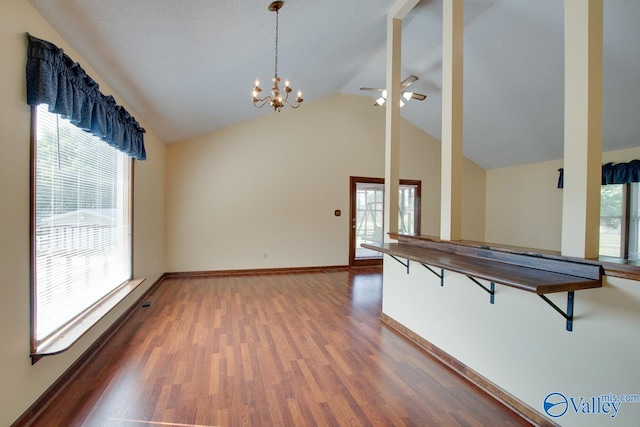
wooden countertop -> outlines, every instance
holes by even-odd
[[[576,263],[571,261],[542,259],[538,257],[518,254],[503,255],[484,248],[458,253],[449,250],[445,243],[441,243],[443,250],[437,249],[438,244],[432,244],[432,248],[403,243],[385,243],[381,245],[361,244],[366,248],[443,269],[509,286],[540,295],[551,293],[595,288],[602,287],[602,267],[598,265]]]

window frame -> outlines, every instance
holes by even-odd
[[[84,334],[103,318],[120,302],[141,284],[145,279],[134,279],[134,193],[135,163],[131,157],[127,155],[127,160],[130,164],[130,171],[128,195],[129,209],[129,223],[130,229],[129,244],[130,252],[129,256],[130,274],[129,278],[88,307],[81,313],[59,328],[56,332],[39,342],[36,335],[37,317],[36,248],[36,159],[38,119],[37,106],[31,106],[30,141],[30,193],[29,197],[30,211],[29,237],[30,241],[30,267],[29,271],[30,293],[30,354],[33,365],[44,356],[58,354],[65,351],[81,338]]]
[[[608,255],[599,254],[599,257],[606,259],[618,259],[625,261],[637,262],[638,260],[629,258],[630,238],[629,234],[632,229],[630,225],[631,217],[631,211],[632,205],[631,201],[632,185],[631,183],[625,183],[623,184],[608,184],[602,185],[621,185],[622,191],[622,206],[620,230],[620,251],[619,256],[615,257]],[[635,203],[640,203],[640,200],[636,200]]]

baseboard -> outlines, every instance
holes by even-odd
[[[542,415],[528,405],[490,381],[461,362],[387,315],[382,313],[380,318],[387,325],[411,341],[430,354],[442,363],[475,385],[506,406],[527,421],[537,426],[546,427],[560,427],[560,426]]]
[[[306,273],[333,270],[347,270],[351,267],[347,265],[341,265],[339,266],[325,266],[303,267],[277,268],[256,269],[236,270],[220,270],[200,271],[178,272],[169,272],[165,273],[166,278],[183,278],[204,277],[219,276],[242,275],[275,274],[287,274]]]
[[[164,274],[145,291],[108,329],[104,331],[60,377],[15,421],[11,425],[11,427],[28,427],[47,406],[71,381],[83,367],[112,337],[129,318],[140,305],[156,287],[166,279],[166,275]]]

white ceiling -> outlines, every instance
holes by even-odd
[[[266,8],[271,0],[28,0],[134,112],[149,127],[166,143],[173,143],[273,112],[268,109],[255,109],[250,101],[251,88],[256,77],[265,84],[272,77],[274,64],[275,15]],[[562,158],[564,78],[563,1],[557,0],[465,0],[464,113],[464,155],[487,169]],[[302,89],[306,102],[339,92],[370,96],[358,90],[363,86],[383,87],[385,83],[386,13],[397,0],[288,0],[280,13],[279,75],[290,80],[294,90]],[[640,0],[604,0],[604,104],[603,143],[605,150],[640,146]],[[422,0],[403,22],[402,77],[413,73],[420,78],[410,89],[429,95],[424,102],[412,101],[401,110],[405,118],[440,139],[441,99],[442,0]]]

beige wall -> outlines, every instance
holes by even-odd
[[[540,249],[560,251],[561,246],[562,212],[562,190],[557,189],[558,169],[563,167],[562,159],[540,163],[488,170],[486,174],[486,241],[491,242]],[[640,159],[640,147],[603,153],[603,163],[612,162],[627,162],[634,159]]]
[[[562,160],[488,170],[486,182],[486,238],[487,242],[550,250],[560,250],[562,214],[562,190],[557,189],[558,174],[557,169],[562,167]]]
[[[602,158],[603,164],[611,162],[618,163],[628,162],[635,159],[640,159],[640,147],[635,147],[621,150],[606,152],[602,153]]]
[[[307,103],[298,111],[266,115],[256,120],[166,148],[149,128],[145,139],[149,160],[135,164],[134,274],[148,280],[66,353],[44,358],[32,367],[29,356],[29,146],[30,109],[25,102],[26,32],[51,41],[61,47],[96,79],[105,93],[114,94],[86,62],[25,1],[11,0],[2,3],[0,17],[2,60],[0,67],[2,155],[0,159],[1,232],[0,257],[4,282],[0,290],[0,371],[3,381],[0,391],[0,425],[8,425],[31,405],[122,312],[165,271],[284,267],[346,264],[348,245],[348,184],[350,175],[383,176],[384,134],[384,110],[371,108],[371,98],[343,95]],[[423,233],[437,234],[439,229],[439,142],[407,122],[403,122],[402,177],[423,180]],[[468,161],[471,182],[466,188],[475,206],[484,192],[484,171]],[[483,234],[481,215],[474,214],[464,221],[469,238],[479,239]],[[342,209],[342,217],[332,216],[335,209]],[[165,234],[170,245],[165,249]]]
[[[29,287],[29,185],[30,107],[26,105],[25,71],[27,42],[25,32],[51,41],[64,49],[66,53],[79,62],[99,83],[104,93],[113,94],[76,52],[72,50],[25,0],[4,0],[0,5],[0,76],[0,141],[2,153],[0,160],[0,252],[1,280],[0,291],[0,384],[0,425],[9,425],[27,409],[125,309],[164,272],[164,186],[165,148],[150,131],[145,138],[149,161],[135,163],[134,274],[139,277],[147,277],[147,281],[67,352],[57,356],[46,357],[32,366],[29,357],[29,326],[30,320]]]
[[[5,0],[0,7],[0,74],[0,140],[3,146],[0,161],[0,219],[2,282],[0,289],[0,402],[0,425],[9,425],[145,290],[165,271],[186,271],[337,265],[348,263],[349,199],[349,176],[384,176],[384,110],[371,107],[371,98],[351,95],[336,95],[305,104],[300,110],[266,114],[257,119],[165,148],[149,128],[146,140],[149,161],[135,163],[134,275],[147,277],[146,283],[112,312],[67,353],[29,364],[29,108],[25,102],[26,32],[56,43],[77,61],[83,60],[24,0]],[[428,339],[533,406],[553,384],[573,384],[570,393],[639,392],[633,389],[640,379],[624,372],[637,372],[632,355],[638,355],[640,338],[632,329],[618,326],[638,323],[638,283],[611,278],[604,289],[578,292],[577,301],[578,319],[573,333],[564,332],[562,318],[533,296],[499,286],[495,307],[488,304],[486,297],[464,278],[454,279],[442,290],[426,272],[406,294],[410,302],[402,301],[403,292],[385,296],[385,311]],[[463,192],[463,238],[545,249],[560,249],[562,194],[556,187],[558,161],[486,171],[465,159]],[[403,120],[401,131],[401,178],[422,180],[422,234],[439,234],[440,196],[440,142]],[[385,270],[385,292],[394,292],[393,282],[406,276],[391,260]],[[640,157],[640,148],[603,154],[604,161],[626,161]],[[583,376],[604,360],[617,360],[619,367]],[[112,93],[85,62],[81,65],[98,80],[104,93]],[[335,208],[343,211],[341,218],[333,215]],[[464,305],[465,311],[448,309]]]
[[[462,240],[485,241],[486,203],[486,191],[487,171],[471,161],[465,158],[463,164],[463,186],[462,190],[463,194],[462,203]]]
[[[190,271],[343,265],[348,264],[349,203],[349,176],[384,177],[384,110],[372,107],[372,98],[352,95],[333,95],[304,105],[301,109],[266,114],[254,120],[194,139],[168,146],[167,159],[167,265],[169,271]],[[422,180],[422,234],[438,235],[439,230],[440,174],[440,143],[416,127],[403,120],[401,131],[401,178]],[[464,166],[468,172],[469,203],[479,208],[465,220],[465,231],[470,238],[482,240],[484,233],[484,170],[467,161]],[[336,209],[342,210],[342,217],[333,216]]]

